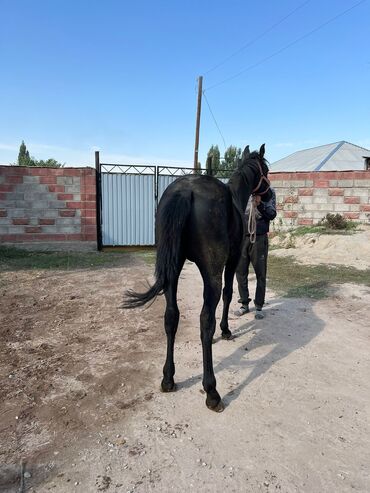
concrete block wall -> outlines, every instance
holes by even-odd
[[[315,225],[328,213],[334,214],[339,213],[348,219],[358,222],[370,224],[370,170],[364,171],[299,172],[286,173],[282,172],[268,173],[271,183],[276,192],[278,214],[272,228],[283,227],[292,227],[302,225]]]
[[[49,241],[96,240],[96,203],[95,170],[91,168],[47,168],[8,166],[0,166],[0,242]]]

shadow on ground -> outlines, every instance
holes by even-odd
[[[225,370],[239,370],[250,368],[248,376],[240,383],[223,397],[224,404],[228,406],[236,399],[249,384],[270,370],[275,363],[287,357],[292,353],[305,347],[324,329],[324,323],[313,311],[315,303],[309,300],[297,299],[282,299],[272,300],[271,306],[265,310],[266,316],[263,320],[255,321],[253,312],[244,317],[254,317],[245,321],[238,329],[233,332],[234,338],[230,341],[224,341],[219,335],[214,339],[214,344],[233,344],[238,345],[233,352],[218,362],[214,367],[216,376]],[[193,387],[202,377],[202,373],[177,383],[179,389]],[[266,355],[254,357],[253,356],[262,346],[273,347]],[[253,336],[249,339],[244,338],[248,334]]]

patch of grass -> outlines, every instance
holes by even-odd
[[[97,268],[112,265],[117,265],[123,262],[128,263],[128,254],[118,256],[112,253],[84,252],[33,252],[12,247],[8,247],[0,246],[0,270],[30,270],[28,269],[41,270],[45,269],[66,270]]]
[[[300,226],[290,231],[291,234],[295,236],[302,236],[308,234],[318,233],[322,233],[326,232],[324,226],[321,226],[317,225],[315,226]]]
[[[298,264],[292,257],[280,257],[270,256],[268,263],[268,272],[269,286],[277,292],[286,297],[307,297],[315,299],[326,298],[329,294],[329,289],[332,284],[352,283],[370,286],[370,270],[358,270],[354,268],[341,266],[335,267],[320,265],[315,266]]]

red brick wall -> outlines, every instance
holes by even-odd
[[[298,172],[287,173],[283,172],[269,173],[269,177],[276,192],[278,211],[278,216],[274,223],[286,226],[310,225],[318,223],[328,212],[333,214],[340,213],[345,217],[356,221],[370,224],[370,170],[362,171]]]
[[[95,170],[90,168],[40,168],[34,167],[0,166],[0,242],[46,241],[91,240],[96,240],[96,205]]]

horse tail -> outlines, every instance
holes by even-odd
[[[155,272],[155,282],[146,292],[140,293],[130,290],[125,292],[126,297],[124,301],[123,308],[134,308],[142,306],[153,300],[158,296],[166,292],[170,284],[177,279],[179,272],[179,267],[182,255],[181,252],[181,245],[183,237],[183,230],[191,210],[192,202],[192,194],[191,190],[177,190],[170,195],[165,193],[159,205],[156,218],[157,250]]]

